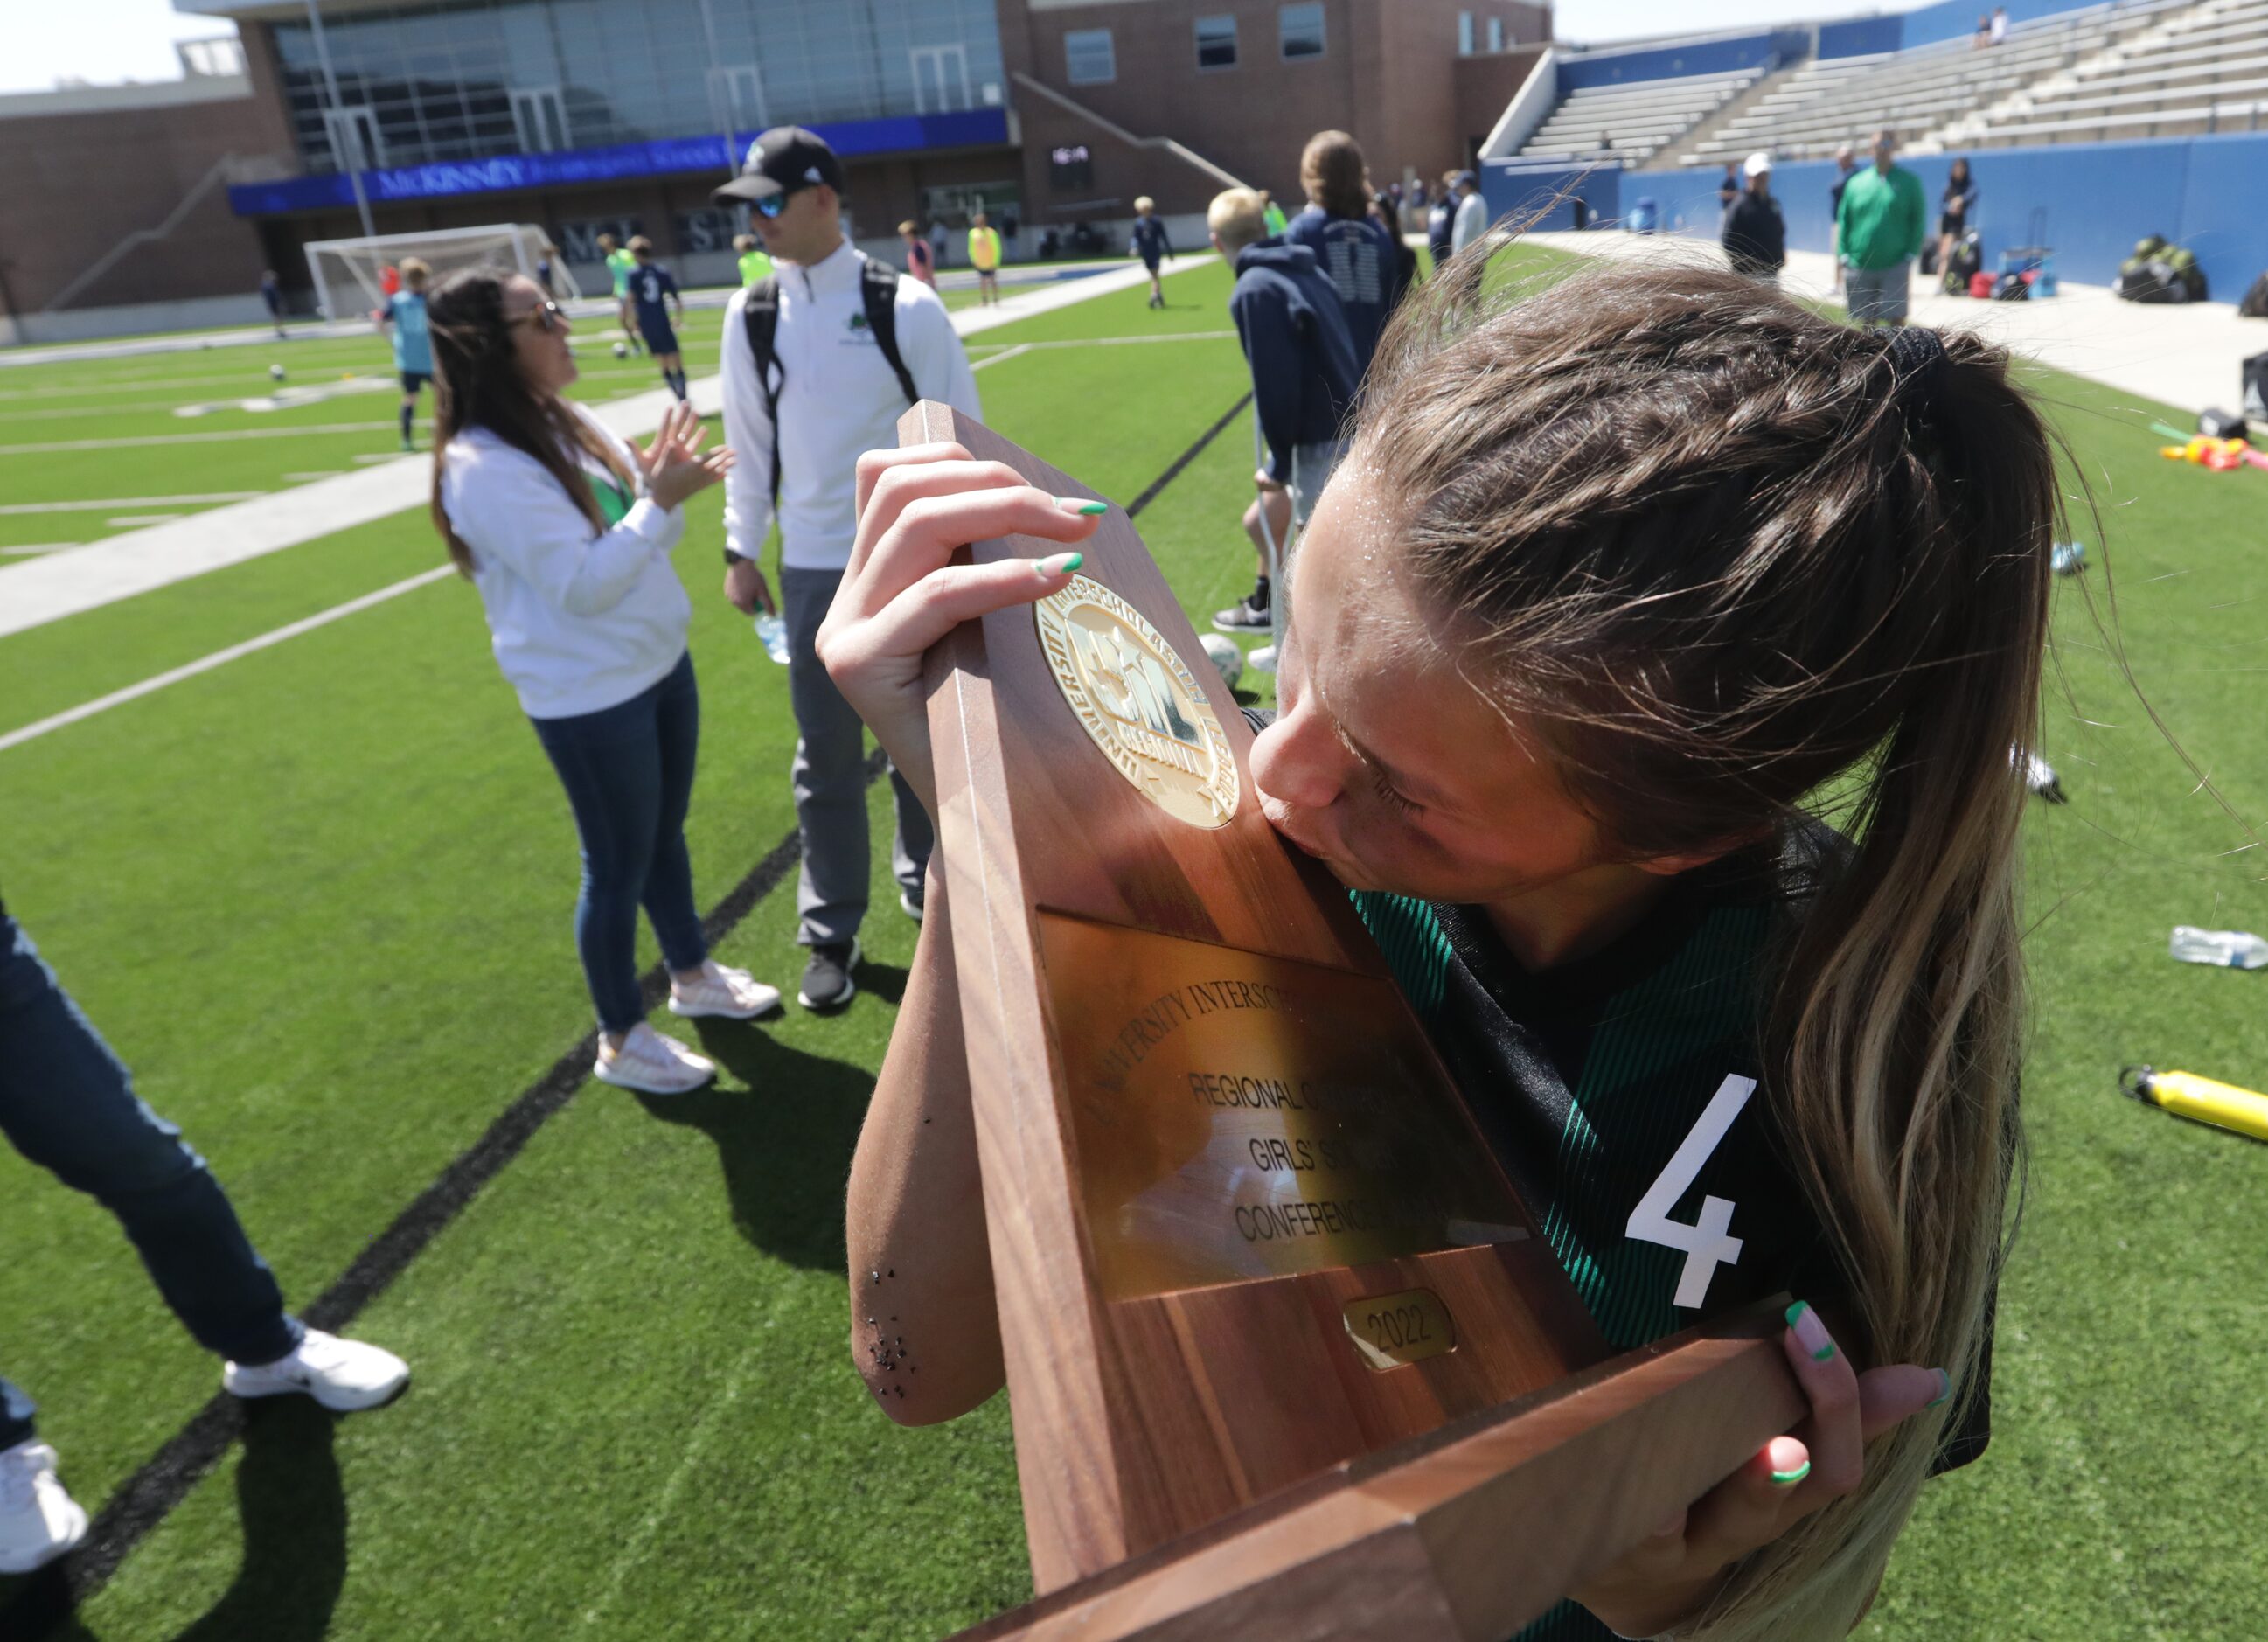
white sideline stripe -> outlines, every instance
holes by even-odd
[[[114,516],[105,519],[106,526],[114,528],[136,527],[170,521],[185,516],[178,512]]]
[[[130,497],[0,505],[0,517],[69,512],[98,512],[113,508],[226,503],[247,500],[268,493],[258,490],[225,492],[163,496]]]
[[[359,468],[158,526],[123,533],[70,553],[33,558],[0,569],[0,637],[401,512],[423,504],[431,483],[431,453],[357,456]],[[1146,269],[1135,264],[1009,298],[996,306],[953,313],[954,327],[963,337],[1148,282]],[[674,400],[666,389],[659,388],[591,406],[602,421],[625,438],[649,434]],[[268,429],[165,437],[163,442],[270,437],[314,429]],[[719,402],[718,379],[711,375],[690,383],[692,395],[712,408]],[[1191,256],[1167,269],[1167,278],[1211,263]],[[351,424],[352,428],[394,430],[395,423]]]
[[[971,373],[1031,351],[1031,344],[1023,344],[1006,348],[1003,350],[971,364]]]
[[[0,752],[218,667],[456,573],[454,565],[443,565],[265,633],[0,736]]]
[[[29,556],[44,554],[77,548],[83,544],[76,542],[54,542],[39,544],[27,544],[0,548],[0,555],[15,556]]]
[[[0,457],[233,441],[250,438],[269,438],[370,431],[397,427],[397,423],[383,421],[338,424],[318,424],[96,438],[0,445]]]

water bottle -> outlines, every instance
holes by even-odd
[[[2268,941],[2255,933],[2228,931],[2208,931],[2188,926],[2175,926],[2170,938],[2170,955],[2177,960],[2196,963],[2253,969],[2268,967]]]
[[[784,618],[774,611],[765,610],[757,614],[754,621],[754,629],[771,660],[784,666],[788,665],[791,659],[788,634]]]

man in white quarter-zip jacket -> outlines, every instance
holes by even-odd
[[[776,263],[777,437],[747,324],[750,288],[734,294],[728,307],[721,350],[726,442],[745,457],[726,478],[726,595],[746,614],[771,603],[757,559],[776,512],[782,538],[781,597],[790,644],[791,696],[800,736],[792,773],[801,839],[798,942],[810,950],[799,1000],[810,1009],[835,1009],[850,1001],[870,877],[863,725],[818,661],[814,641],[849,560],[855,534],[856,460],[865,451],[897,445],[896,422],[910,402],[867,317],[863,254],[845,239],[841,223],[843,168],[826,141],[801,127],[768,130],[750,146],[741,175],[715,193],[718,204],[747,203],[753,225]],[[937,292],[917,280],[898,279],[892,305],[897,350],[918,394],[976,416],[981,410],[968,361]],[[893,771],[897,829],[892,860],[904,911],[919,920],[933,828],[917,798]]]

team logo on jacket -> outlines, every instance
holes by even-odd
[[[1201,686],[1178,654],[1139,611],[1109,589],[1085,577],[1075,577],[1067,586],[1036,602],[1035,618],[1042,650],[1066,700],[1094,743],[1128,781],[1177,820],[1207,828],[1221,827],[1233,817],[1241,798],[1241,781],[1226,737]]]

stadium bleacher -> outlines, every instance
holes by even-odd
[[[2049,77],[2014,98],[1947,129],[1945,142],[1982,147],[2257,130],[2268,109],[2268,0],[2210,0],[2166,18],[2159,27],[2137,35],[2065,73]]]
[[[1774,66],[1770,61],[1756,67],[1724,73],[1638,81],[1575,89],[1562,99],[1516,153],[1520,161],[1581,159],[1609,156],[1627,165],[1641,164],[1747,90]]]
[[[1806,60],[1760,85],[1753,99],[1679,153],[1682,163],[1706,166],[1761,149],[1787,158],[1825,158],[1846,142],[1862,146],[1874,129],[1888,125],[1904,134],[1908,152],[1939,152],[1984,111],[2021,107],[2024,94],[2117,56],[2124,44],[2163,33],[2177,22],[2226,7],[2230,0],[2130,0],[2070,11],[2014,26],[2001,45],[1981,48],[1966,37],[1870,57]],[[2243,0],[2267,11],[2268,0]]]

